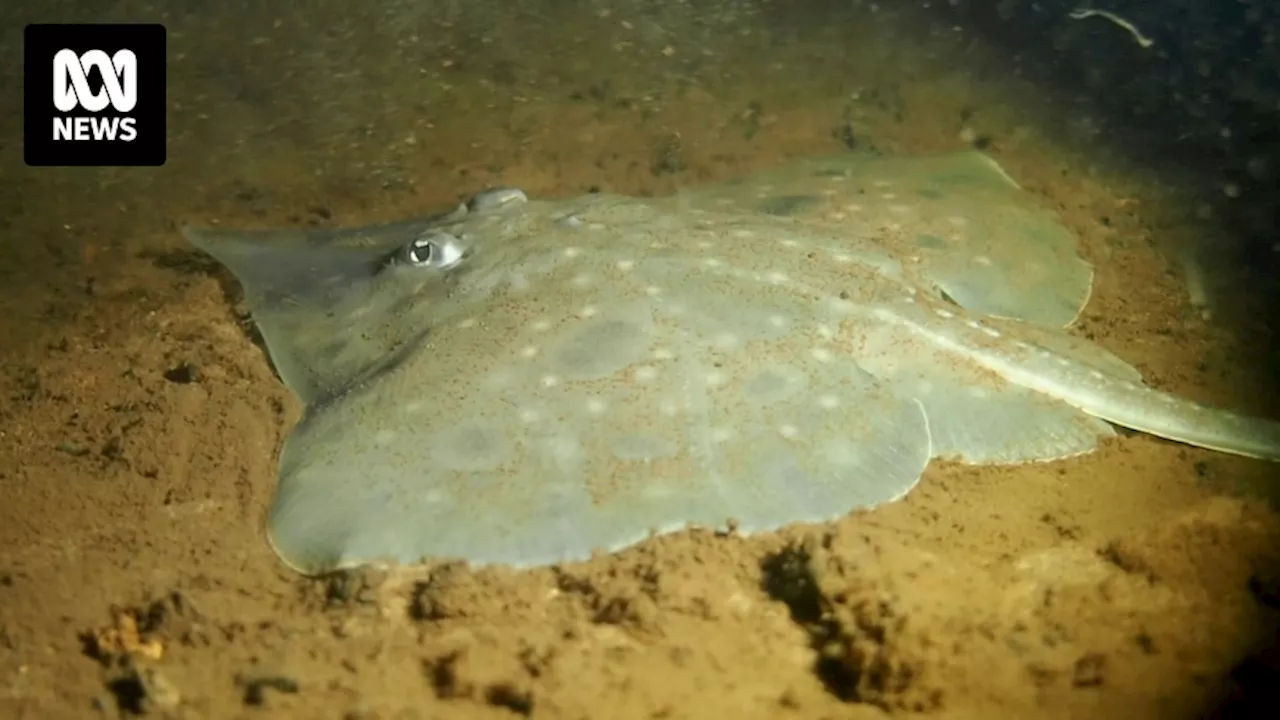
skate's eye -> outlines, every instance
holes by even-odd
[[[400,252],[400,260],[407,265],[417,267],[447,268],[453,266],[463,258],[463,247],[461,241],[455,236],[449,233],[437,230],[430,230],[406,244]]]

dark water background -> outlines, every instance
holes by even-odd
[[[1057,0],[1035,2],[966,0],[938,3],[941,15],[1004,49],[1018,69],[1029,77],[1061,89],[1082,106],[1096,108],[1118,140],[1115,146],[1158,168],[1177,168],[1200,177],[1209,192],[1206,199],[1251,249],[1253,259],[1274,265],[1280,186],[1280,5],[1259,1],[1170,0],[1163,2],[1116,0],[1094,4]],[[1125,30],[1100,18],[1064,23],[1062,18],[1077,6],[1109,10],[1134,24],[1153,44],[1143,51]]]

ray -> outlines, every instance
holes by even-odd
[[[931,156],[896,159],[862,152],[823,158],[798,158],[766,171],[729,182],[686,189],[680,195],[682,206],[725,211],[735,210],[784,216],[860,234],[907,263],[916,285],[982,314],[1016,318],[1062,328],[1073,322],[1088,301],[1092,285],[1093,269],[1077,255],[1076,239],[1049,212],[1031,202],[1017,184],[993,159],[975,150]]]
[[[515,188],[485,191],[450,213],[381,226],[336,230],[238,232],[187,229],[186,236],[236,275],[281,378],[307,407],[281,451],[277,492],[267,521],[274,551],[291,567],[308,575],[365,564],[451,559],[526,567],[577,560],[691,526],[755,533],[799,522],[825,521],[902,498],[934,457],[981,465],[1049,461],[1090,452],[1119,425],[1192,445],[1269,460],[1280,460],[1280,423],[1205,407],[1153,390],[1121,359],[1063,330],[1087,298],[1091,274],[1082,262],[1064,262],[1052,302],[1029,290],[1019,263],[1074,257],[1074,242],[988,159],[968,155],[937,158],[802,160],[761,176],[654,200],[599,194],[563,200],[531,200]],[[900,233],[890,239],[856,215],[824,213],[819,206],[842,207],[845,183],[859,174],[903,187],[951,177],[947,206],[897,211],[898,197],[860,197],[866,217],[899,216]],[[958,235],[929,260],[900,240],[956,216],[981,224],[1012,216],[1031,218],[1042,243],[1021,234]],[[791,207],[776,197],[820,197]],[[981,179],[965,204],[966,177]],[[968,263],[970,253],[984,253],[990,263]]]

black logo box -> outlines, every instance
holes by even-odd
[[[33,24],[26,27],[24,41],[24,158],[29,166],[159,166],[165,164],[167,152],[167,32],[161,24]],[[54,56],[65,48],[79,55],[97,49],[111,56],[123,48],[132,51],[137,58],[137,103],[131,112],[121,114],[110,105],[95,113],[80,107],[64,114],[54,104]],[[54,128],[56,119],[87,118],[99,123],[130,117],[137,136],[128,141],[120,139],[54,140]],[[88,79],[92,90],[101,92],[103,81],[96,70],[90,70]]]

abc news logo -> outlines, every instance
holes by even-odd
[[[162,166],[166,158],[166,32],[161,25],[43,25],[27,25],[24,46],[25,71],[24,154],[29,166]]]
[[[131,142],[137,138],[136,118],[129,116],[138,103],[136,53],[129,50],[119,50],[112,57],[100,50],[92,50],[80,55],[69,49],[63,49],[54,55],[53,103],[61,113],[72,113],[78,108],[93,113],[98,113],[110,106],[121,115],[112,117],[92,116],[53,117],[53,137],[54,141],[116,140]],[[96,69],[102,77],[102,89],[94,93],[89,82],[88,69]]]

